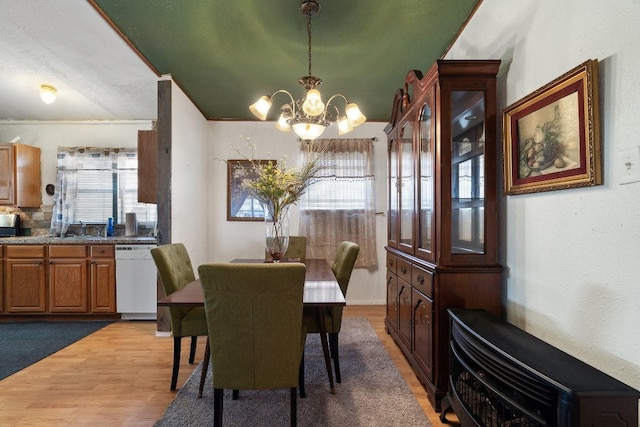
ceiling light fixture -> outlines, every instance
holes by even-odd
[[[320,90],[316,89],[323,83],[321,79],[311,74],[311,17],[319,12],[320,6],[318,2],[314,0],[302,2],[300,9],[307,19],[308,47],[308,75],[298,79],[298,83],[306,89],[306,95],[304,99],[295,100],[289,92],[282,89],[275,92],[270,96],[263,96],[248,108],[259,120],[266,120],[267,114],[272,104],[272,98],[279,93],[284,93],[288,95],[291,102],[282,106],[280,116],[274,127],[284,132],[289,132],[292,127],[294,131],[301,139],[310,140],[318,138],[330,124],[330,120],[335,117],[338,127],[339,136],[366,122],[366,118],[355,103],[349,102],[343,94],[336,94],[330,97],[326,104],[322,101]],[[338,99],[343,99],[345,103],[344,115],[332,102]],[[329,106],[334,109],[329,111]]]
[[[42,84],[40,88],[40,97],[42,101],[46,104],[50,104],[54,102],[55,101],[57,96],[57,92],[56,88],[50,85]]]

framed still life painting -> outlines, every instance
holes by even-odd
[[[503,110],[505,193],[511,195],[597,185],[602,184],[602,170],[599,128],[597,60],[589,60]]]

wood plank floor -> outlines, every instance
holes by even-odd
[[[155,336],[155,322],[122,321],[114,323],[41,361],[15,374],[0,381],[0,426],[103,426],[152,426],[173,399],[176,393],[169,390],[171,370],[173,339]],[[419,382],[402,354],[384,328],[385,307],[381,306],[347,306],[343,317],[359,317],[368,319],[398,368],[413,391],[419,403],[434,426],[449,425],[458,425],[453,414],[446,417],[455,421],[443,425],[427,399],[425,390]],[[196,365],[188,365],[188,341],[184,339],[178,383],[179,387],[187,380]],[[205,340],[200,339],[196,360],[202,359]]]

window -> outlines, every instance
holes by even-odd
[[[308,237],[307,258],[321,258],[332,259],[340,242],[347,240],[358,243],[361,249],[356,265],[358,267],[368,267],[377,265],[375,242],[375,208],[373,139],[334,139],[330,140],[317,140],[309,146],[303,143],[303,155],[319,155],[323,167],[315,181],[308,189],[300,202],[300,234]]]
[[[135,212],[139,224],[148,227],[154,227],[157,215],[156,204],[137,203],[138,178],[137,171],[138,164],[137,151],[127,149],[70,148],[58,148],[57,180],[52,221],[52,230],[65,234],[69,224],[86,223],[106,223],[109,217],[113,217],[115,225],[124,223],[126,213]]]

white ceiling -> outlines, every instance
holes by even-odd
[[[157,76],[86,0],[0,0],[0,120],[155,120],[157,113]],[[47,105],[40,100],[39,89],[41,84],[50,84],[58,89],[58,98],[54,103]]]

